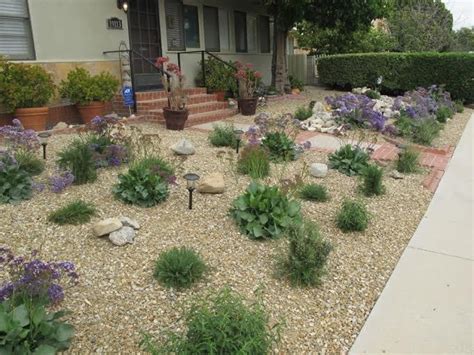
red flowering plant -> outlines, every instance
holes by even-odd
[[[253,98],[254,94],[259,82],[262,77],[261,73],[253,69],[253,65],[249,63],[245,64],[238,62],[234,63],[237,69],[235,76],[239,83],[239,98],[246,99]]]
[[[169,62],[169,57],[159,57],[156,61],[156,66],[161,69],[170,74],[169,81],[167,75],[162,75],[162,82],[164,87],[168,94],[168,109],[175,111],[182,111],[186,109],[187,95],[184,89],[185,77],[182,73],[178,65],[174,63]]]

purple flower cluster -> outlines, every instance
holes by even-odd
[[[6,125],[0,127],[0,137],[2,137],[10,148],[14,150],[21,149],[30,150],[36,150],[40,145],[37,133],[33,130],[29,129],[25,130],[21,123],[18,119],[12,119],[12,125]]]
[[[124,145],[118,144],[112,144],[102,147],[97,144],[91,144],[90,147],[93,153],[95,163],[97,168],[111,166],[119,166],[128,160],[128,149]]]
[[[351,93],[332,97],[326,97],[325,99],[328,105],[330,105],[333,110],[333,116],[339,124],[350,123],[375,129],[376,131],[381,131],[385,128],[386,117],[381,113],[374,110],[375,101],[364,95],[359,95]]]
[[[55,193],[60,193],[66,188],[72,185],[75,179],[74,175],[69,171],[64,171],[50,177],[49,182],[50,190]]]
[[[434,85],[429,88],[418,88],[415,90],[406,92],[404,96],[400,96],[396,98],[392,109],[403,112],[411,118],[417,120],[433,118],[439,108],[445,106],[454,109],[454,104],[451,100],[450,94],[439,87]]]
[[[60,303],[64,298],[64,289],[62,283],[72,287],[78,283],[78,276],[76,272],[74,264],[70,262],[46,262],[37,258],[37,252],[34,250],[29,258],[14,255],[9,248],[0,247],[0,267],[7,268],[11,279],[0,286],[0,302],[12,298],[27,298],[36,301],[54,305]]]
[[[90,125],[90,129],[95,132],[101,135],[105,135],[105,134],[109,133],[112,128],[112,126],[118,122],[117,118],[109,117],[96,116],[91,120]]]

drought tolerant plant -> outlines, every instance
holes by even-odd
[[[309,184],[303,185],[299,191],[299,195],[302,199],[310,201],[324,202],[328,200],[329,198],[328,193],[326,187],[323,186],[318,184],[310,183],[312,184]]]
[[[285,233],[290,224],[301,222],[300,206],[297,201],[290,200],[276,187],[267,186],[252,182],[247,189],[245,193],[234,200],[231,207],[230,214],[238,225],[242,233],[247,235],[252,239],[273,239],[278,237]]]
[[[209,135],[209,140],[212,145],[216,147],[229,147],[236,148],[237,144],[237,139],[234,132],[234,126],[230,124],[228,125],[214,125],[213,130]]]
[[[337,216],[336,221],[337,225],[343,232],[356,231],[363,231],[367,228],[369,220],[369,214],[366,207],[362,202],[356,201],[347,200],[343,202],[342,207]]]
[[[365,91],[364,94],[365,95],[371,99],[380,99],[381,97],[381,93],[376,90],[368,89],[370,90]]]
[[[441,125],[436,120],[432,119],[426,119],[415,123],[413,130],[413,141],[420,144],[425,145],[431,145],[432,141],[438,136],[441,129]]]
[[[294,117],[300,121],[303,121],[311,117],[313,113],[311,107],[299,106],[301,107],[298,107],[295,113]]]
[[[10,153],[6,152],[0,152],[0,203],[16,203],[30,198],[32,193],[32,181],[30,175],[25,171],[21,169],[18,163]]]
[[[329,166],[331,169],[335,169],[344,174],[350,176],[358,175],[362,174],[363,170],[368,166],[369,158],[369,154],[360,147],[358,146],[352,146],[350,143],[338,149],[335,153],[330,154],[328,158],[329,160]]]
[[[249,306],[245,303],[243,297],[227,288],[226,288],[204,298],[195,300],[185,315],[186,325],[186,331],[182,333],[171,333],[163,344],[156,344],[149,335],[145,335],[141,343],[142,347],[152,354],[248,354],[263,355],[269,353],[272,346],[279,338],[280,324],[270,328],[268,316],[262,301],[252,302]]]
[[[265,177],[269,175],[270,171],[270,161],[268,151],[264,148],[258,145],[247,145],[242,151],[239,157],[237,164],[237,169],[239,173],[248,175],[254,179],[260,179]]]
[[[452,117],[453,113],[453,112],[450,108],[446,106],[441,106],[443,107],[439,107],[436,113],[436,120],[441,123],[446,123],[448,119]]]
[[[179,248],[176,247],[161,253],[156,261],[155,266],[154,276],[162,285],[179,289],[182,288],[188,288],[194,283],[201,279],[206,269],[206,266],[200,255],[193,250],[185,247]]]
[[[66,188],[72,185],[75,179],[74,175],[69,171],[62,171],[64,172],[59,172],[55,175],[54,175],[49,178],[49,182],[50,190],[55,193],[60,193]]]
[[[454,104],[455,112],[460,113],[464,112],[464,105],[462,100],[456,100]]]
[[[305,220],[304,224],[291,226],[288,232],[289,246],[287,255],[278,262],[278,275],[287,277],[294,286],[316,286],[320,284],[321,278],[325,272],[325,267],[329,254],[332,249],[330,243],[324,240],[320,234],[318,226],[314,223]]]
[[[361,191],[367,196],[380,195],[385,192],[385,188],[382,183],[383,175],[383,169],[375,165],[370,165],[363,170],[362,177]]]
[[[294,141],[284,132],[269,132],[262,140],[262,146],[268,150],[271,160],[278,162],[295,160],[296,156],[296,145]]]
[[[411,148],[405,148],[399,153],[397,162],[396,163],[396,168],[399,172],[404,173],[415,173],[419,171],[419,152]]]
[[[299,79],[289,74],[288,79],[290,83],[291,89],[297,89],[301,91],[305,90],[304,89],[304,83]]]
[[[45,168],[45,164],[43,160],[39,159],[37,155],[32,151],[22,149],[15,152],[15,158],[19,165],[20,169],[26,172],[31,176],[39,175],[43,172]]]
[[[65,206],[50,213],[48,219],[49,221],[60,225],[69,224],[77,225],[86,223],[90,221],[91,217],[96,214],[96,209],[93,204],[85,202],[81,200],[75,200]]]
[[[58,153],[58,164],[60,168],[71,172],[74,176],[74,183],[79,185],[95,181],[97,177],[96,166],[95,162],[93,158],[93,153],[87,141],[80,139],[75,139],[68,146]]]

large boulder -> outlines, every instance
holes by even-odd
[[[126,226],[123,227],[109,234],[109,239],[113,244],[118,246],[122,246],[128,243],[133,243],[135,235],[135,231],[132,227]]]
[[[111,233],[119,229],[123,226],[121,221],[117,218],[109,218],[98,222],[93,225],[92,230],[93,228],[93,233],[96,237],[100,237]]]
[[[171,145],[171,150],[173,150],[176,154],[181,155],[191,155],[195,153],[195,149],[193,145],[190,141],[185,138],[183,138],[178,142],[172,146]]]
[[[120,219],[120,220],[123,225],[123,226],[127,226],[137,230],[140,229],[140,224],[135,220],[128,217],[122,216],[118,218]]]
[[[315,177],[322,178],[326,176],[328,171],[328,167],[326,164],[320,163],[312,163],[310,166],[310,174]]]
[[[219,194],[224,192],[225,188],[225,184],[224,177],[221,173],[213,173],[203,178],[199,184],[197,190],[201,193]]]

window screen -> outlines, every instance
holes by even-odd
[[[237,11],[235,11],[234,14],[235,36],[236,52],[248,52],[247,41],[247,22],[246,13]]]
[[[4,55],[12,59],[17,59],[26,60],[35,58],[31,30],[30,20],[28,10],[28,6],[26,0],[0,0],[0,55]]]
[[[259,22],[260,52],[263,53],[269,53],[271,52],[270,41],[270,24],[269,17],[265,16],[259,16]]]
[[[177,0],[166,0],[165,5],[166,23],[166,27],[168,50],[172,51],[185,50],[183,15],[183,7],[181,2]]]
[[[200,48],[199,28],[198,11],[198,7],[194,6],[185,5],[183,8],[184,18],[184,24],[185,40],[186,48]]]
[[[219,9],[219,19],[218,17],[219,24],[219,28],[220,50],[222,51],[230,51],[230,36],[229,17],[229,13],[227,10],[223,9]]]
[[[205,44],[206,50],[216,52],[220,51],[219,25],[219,12],[217,8],[213,7],[203,6],[204,20],[205,18],[204,24],[205,40]]]

